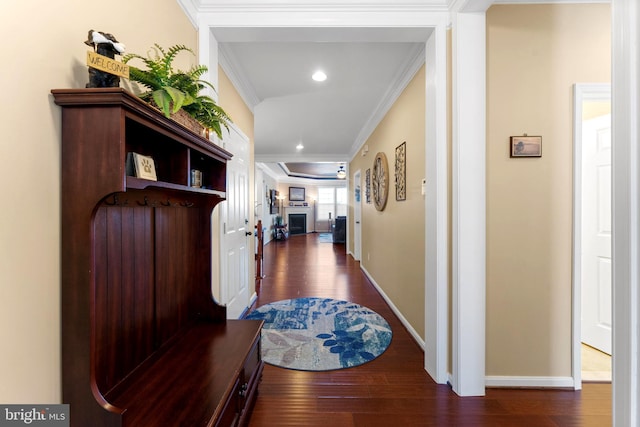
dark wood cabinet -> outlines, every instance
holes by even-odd
[[[72,426],[233,426],[247,424],[263,368],[260,352],[260,321],[226,320],[226,308],[215,301],[211,292],[211,210],[226,197],[226,164],[232,155],[168,118],[121,88],[52,90],[56,103],[62,107],[62,358],[63,402],[70,404]],[[127,175],[126,156],[131,151],[154,159],[157,182]],[[202,171],[202,187],[191,187],[191,169]]]

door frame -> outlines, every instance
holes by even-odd
[[[581,239],[582,221],[582,125],[583,101],[592,100],[611,100],[611,85],[603,83],[580,83],[574,85],[573,91],[574,99],[573,133],[574,137],[573,144],[573,206],[572,281],[572,366],[573,386],[576,391],[582,388],[581,368],[582,364],[581,360],[582,324],[581,318],[582,314],[582,287],[581,266],[582,243]]]
[[[249,2],[240,1],[231,7],[226,3],[214,1],[178,0],[198,31],[198,60],[209,67],[209,74],[203,77],[217,85],[219,59],[217,30],[238,29],[306,27],[313,28],[424,28],[432,30],[423,39],[414,41],[425,43],[426,85],[425,141],[426,149],[425,163],[427,187],[426,201],[425,262],[425,369],[436,382],[442,384],[450,382],[454,391],[461,396],[477,396],[485,394],[485,300],[486,284],[485,251],[486,245],[485,196],[486,97],[485,60],[485,12],[494,0],[465,0],[454,2],[450,9],[415,0],[391,5],[386,1],[378,0],[366,5],[356,1],[310,7],[312,2],[278,2],[278,7],[269,9]],[[452,54],[452,102],[448,102],[448,31],[453,28],[454,37],[450,47]],[[453,130],[451,136],[452,152],[451,213],[448,204],[449,197],[448,124],[449,114]],[[234,41],[239,33],[220,35],[221,41]],[[452,225],[452,241],[448,237],[449,217]],[[449,274],[449,257],[453,271]],[[247,102],[250,110],[254,104]]]
[[[389,10],[366,6],[358,7],[355,14],[353,7],[348,5],[319,7],[312,12],[297,4],[287,4],[272,14],[260,8],[228,8],[204,7],[199,11],[192,8],[189,0],[178,0],[198,30],[199,62],[209,66],[209,74],[203,77],[217,85],[220,56],[214,30],[229,28],[250,30],[256,27],[286,28],[293,27],[327,28],[422,27],[432,30],[425,41],[426,87],[426,154],[425,158],[427,185],[426,210],[434,215],[427,215],[425,241],[428,253],[425,257],[425,353],[424,368],[439,385],[454,379],[454,391],[462,396],[484,394],[484,363],[480,368],[476,359],[455,357],[456,363],[452,373],[449,367],[449,275],[448,264],[449,244],[447,232],[448,214],[447,110],[447,28],[451,22],[449,12],[435,12],[427,7],[407,10],[406,6]],[[473,301],[474,295],[463,298],[477,306],[477,310],[459,310],[455,312],[464,320],[459,323],[454,339],[466,340],[465,336],[479,337],[463,347],[454,345],[454,353],[484,354],[484,297],[481,304]],[[477,259],[475,250],[470,250],[456,262],[454,267],[465,271],[459,276],[473,277],[473,282],[466,285],[484,293],[484,269],[479,275],[475,268],[465,268]],[[472,126],[468,131],[473,137],[465,141],[459,152],[467,153],[470,160],[478,150],[484,151],[484,124],[479,131]],[[484,57],[476,55],[459,72],[473,81],[474,85],[484,87],[483,73],[477,73],[476,69],[484,69]],[[462,168],[460,174],[468,182],[484,182],[484,162],[472,168]],[[471,217],[473,212],[484,211],[484,190],[481,197],[472,197],[461,217]],[[474,241],[473,248],[484,254],[484,232],[480,238],[470,232],[467,241]],[[473,385],[481,384],[481,390],[468,388],[465,382],[455,381],[462,377],[473,378]],[[475,111],[470,115],[477,118],[473,122],[484,123],[484,112],[477,115]],[[481,98],[470,104],[485,105],[484,91]],[[484,14],[468,13],[480,21],[484,21]],[[469,39],[479,43],[485,39],[475,35]],[[460,109],[465,110],[468,103],[460,101]],[[470,51],[477,51],[474,46],[469,46]],[[235,76],[227,75],[233,82]],[[453,301],[454,308],[460,301]],[[480,66],[474,62],[481,59]],[[475,202],[481,202],[479,209]]]
[[[353,231],[353,257],[355,261],[361,261],[362,236],[361,229],[362,231],[362,188],[361,171],[359,168],[353,175],[353,186],[354,190],[353,195],[354,206]],[[356,194],[356,188],[358,188],[358,194]]]

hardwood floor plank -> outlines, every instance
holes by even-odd
[[[280,300],[304,297],[324,297],[351,301],[375,310],[386,319],[394,332],[390,347],[377,359],[357,367],[333,371],[317,372],[297,371],[266,365],[254,410],[249,423],[250,427],[294,426],[299,427],[382,427],[427,426],[494,427],[509,426],[518,427],[611,426],[611,384],[584,384],[583,390],[510,389],[489,388],[485,397],[458,397],[449,386],[436,384],[424,371],[424,353],[360,269],[359,263],[345,253],[344,245],[318,242],[318,234],[308,234],[270,243],[264,247],[264,273],[266,277],[257,283],[257,306]]]
[[[578,416],[555,416],[550,418],[555,421],[556,425],[560,427],[604,427],[611,426],[612,424],[611,416],[605,415],[596,416],[592,415],[582,415]]]
[[[325,427],[329,426],[354,427],[353,415],[349,413],[324,413],[320,415],[311,413],[298,413],[292,414],[286,411],[274,413],[272,412],[261,414],[261,425],[266,425],[274,427]],[[249,425],[254,425],[251,420]]]
[[[386,415],[374,414],[354,414],[354,422],[356,427],[383,427],[396,426],[427,427],[544,427],[559,427],[554,421],[544,416],[525,416],[477,415],[466,415],[439,413],[427,417],[415,414],[390,414]]]

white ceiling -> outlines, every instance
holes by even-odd
[[[255,125],[255,158],[257,162],[269,163],[269,169],[280,178],[287,173],[276,162],[345,162],[351,159],[368,137],[409,81],[424,62],[424,43],[431,30],[423,28],[408,29],[380,28],[272,28],[250,29],[226,28],[212,30],[219,43],[221,65],[254,113]],[[311,75],[320,68],[329,76],[325,82],[319,83],[312,80]],[[300,142],[305,146],[301,151],[295,148]],[[337,170],[334,164],[328,167]]]
[[[483,11],[493,3],[570,3],[576,0],[322,0],[177,0],[195,25],[210,25],[209,29],[219,44],[219,62],[255,116],[255,159],[279,177],[287,177],[277,162],[340,162],[324,167],[332,168],[351,159],[373,131],[402,90],[424,62],[424,44],[433,29],[424,26],[424,19],[461,7],[468,12]],[[391,13],[405,13],[405,22],[409,16],[417,16],[416,26],[385,27],[383,21],[374,27],[342,25],[360,12],[379,16],[387,10]],[[242,15],[260,9],[266,22],[248,27]],[[315,69],[322,67],[328,75],[328,80],[320,85],[309,78]],[[305,27],[289,27],[287,22],[273,17],[281,16],[283,11],[295,18],[296,23],[305,22]],[[294,148],[301,141],[305,149],[299,152]],[[584,2],[600,2],[608,0],[578,0]]]

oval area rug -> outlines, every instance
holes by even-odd
[[[263,360],[267,363],[285,368],[310,371],[322,371],[340,369],[361,365],[374,359],[383,353],[391,343],[392,331],[386,320],[376,312],[366,307],[346,301],[314,297],[283,300],[264,305],[251,312],[246,318],[264,320],[261,343]]]

